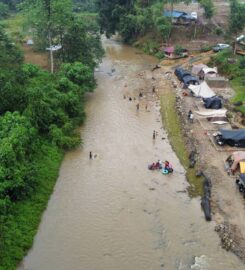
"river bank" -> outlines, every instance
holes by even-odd
[[[225,152],[218,152],[213,146],[209,138],[209,132],[200,123],[196,118],[193,125],[189,123],[187,116],[189,110],[196,111],[196,106],[193,97],[183,96],[177,80],[173,73],[175,65],[183,64],[183,60],[166,66],[166,62],[162,61],[164,66],[154,72],[154,76],[157,77],[157,87],[159,92],[159,96],[163,99],[165,103],[172,99],[172,103],[177,113],[179,120],[177,121],[180,125],[182,139],[185,143],[186,151],[190,154],[193,150],[196,154],[197,164],[195,170],[197,172],[202,171],[210,178],[212,183],[211,206],[213,219],[216,223],[215,230],[221,238],[221,246],[225,249],[234,253],[245,263],[245,230],[244,203],[242,198],[236,188],[234,183],[234,179],[227,175],[224,169],[224,161],[229,154]],[[167,125],[169,138],[172,143],[176,143],[174,136],[171,137],[173,125]],[[162,113],[166,115],[166,109],[163,105]],[[202,185],[202,179],[199,178],[200,185]],[[184,157],[179,157],[181,161]],[[166,118],[163,114],[163,119]]]

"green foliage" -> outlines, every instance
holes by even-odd
[[[61,66],[59,72],[51,74],[31,64],[23,64],[23,56],[7,35],[1,25],[0,30],[0,110],[1,114],[0,119],[0,270],[7,270],[15,269],[15,265],[24,255],[26,251],[30,247],[39,222],[41,214],[44,209],[57,177],[58,168],[62,155],[63,150],[71,149],[81,143],[80,135],[74,131],[85,118],[84,107],[84,96],[86,92],[93,91],[96,85],[94,74],[95,59],[99,59],[95,47],[92,31],[88,35],[82,24],[83,33],[88,36],[83,41],[84,48],[80,47],[86,51],[88,59],[83,55],[78,54],[72,61]]]
[[[230,0],[230,10],[229,27],[230,32],[236,34],[240,32],[244,29],[245,25],[245,15],[244,17],[245,11],[245,4],[243,3],[241,3],[236,0]]]
[[[74,18],[73,23],[70,25],[68,27],[62,38],[62,49],[56,56],[63,62],[67,62],[71,63],[76,61],[80,61],[85,64],[93,68],[101,61],[103,54],[104,56],[104,51],[101,44],[100,37],[98,33],[97,24],[91,24],[95,22],[94,21],[89,25],[85,26],[82,21],[82,17],[80,18]],[[90,29],[90,31],[87,30]]]
[[[117,0],[112,1],[100,0],[99,3],[99,20],[101,28],[101,31],[106,33],[107,37],[109,37],[117,31],[120,33],[124,41],[130,43],[134,41],[139,37],[144,35],[150,32],[154,32],[161,41],[167,38],[169,34],[171,25],[167,19],[163,17],[162,12],[162,5],[161,1],[148,1],[140,0],[135,2],[133,1],[125,1],[125,2]]]
[[[0,19],[4,19],[8,17],[9,15],[9,9],[8,5],[0,2]]]
[[[200,49],[200,52],[207,52],[213,49],[211,48],[214,46],[208,45],[202,45]]]
[[[21,201],[14,205],[6,216],[0,216],[0,270],[16,270],[16,265],[23,257],[31,246],[41,218],[42,213],[46,208],[49,197],[51,194],[57,178],[60,164],[63,154],[58,148],[43,141],[36,154],[32,158],[36,165],[36,178],[38,181],[36,184],[36,191],[32,193],[29,198]]]
[[[211,19],[213,17],[214,13],[214,5],[212,0],[200,0],[200,2],[199,0],[200,4],[204,9],[204,14],[207,19]]]
[[[183,51],[183,47],[181,45],[177,44],[176,44],[174,52],[176,55],[181,55]]]
[[[245,82],[244,79],[245,77],[244,58],[243,56],[237,57],[236,55],[234,63],[230,63],[228,59],[235,56],[229,50],[225,51],[222,51],[215,55],[212,59],[212,63],[217,66],[220,73],[230,77],[232,86],[236,92],[236,96],[232,98],[232,102],[237,102],[239,101],[243,103],[245,100],[245,95],[244,86]],[[245,106],[241,106],[238,108],[241,112],[245,113]]]

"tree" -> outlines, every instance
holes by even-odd
[[[22,7],[24,11],[28,18],[29,23],[34,32],[34,36],[37,44],[39,48],[44,49],[48,46],[53,45],[55,39],[55,43],[59,43],[61,41],[67,25],[68,25],[72,16],[72,4],[71,0],[24,0]]]
[[[204,9],[204,14],[207,19],[211,19],[213,17],[214,13],[214,5],[212,0],[200,0],[200,3],[201,5]]]
[[[245,25],[245,15],[244,17],[245,11],[245,4],[240,3],[236,0],[230,0],[230,13],[229,24],[229,28],[230,32],[236,34],[236,35],[244,29]]]
[[[77,18],[73,18],[72,22],[68,25],[61,41],[62,49],[57,55],[58,58],[62,60],[62,62],[71,63],[78,61],[82,62],[82,63],[94,68],[101,60],[104,53],[101,42],[100,37],[96,28],[91,28],[90,31],[86,30],[90,28],[89,24],[85,26],[81,19]]]

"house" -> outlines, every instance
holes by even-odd
[[[169,10],[164,10],[163,15],[168,18],[172,18],[172,23],[177,24],[190,24],[191,22],[197,20],[194,17],[189,14],[185,12],[174,10],[173,11]]]

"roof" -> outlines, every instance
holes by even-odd
[[[164,10],[163,15],[166,17],[178,18],[184,15],[187,15],[187,13],[185,12],[175,10],[174,9],[172,13],[171,10]]]
[[[230,139],[234,141],[236,141],[245,140],[245,129],[238,129],[232,130],[220,129],[221,135],[222,133],[222,138],[226,140]]]
[[[173,53],[175,49],[173,48],[175,47],[166,47],[164,50],[164,52],[171,53]]]
[[[188,88],[193,92],[196,97],[209,98],[215,96],[215,94],[212,90],[207,84],[204,80],[200,85],[189,85]]]

